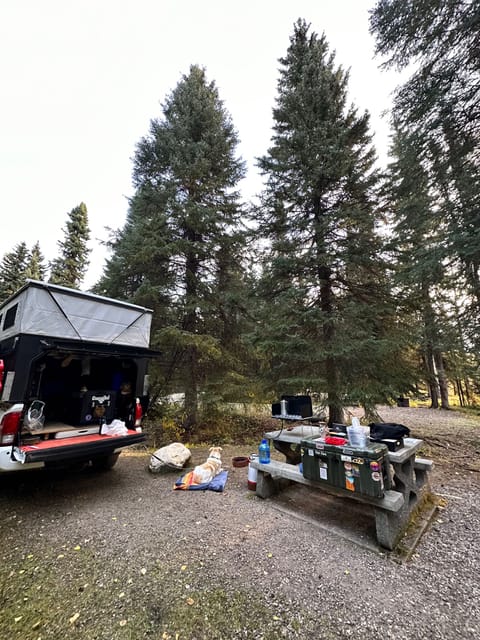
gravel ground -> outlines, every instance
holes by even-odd
[[[152,475],[147,470],[149,455],[146,451],[123,454],[112,472],[34,473],[0,479],[0,559],[0,638],[31,640],[70,638],[90,640],[157,638],[164,640],[308,638],[312,639],[363,638],[469,640],[480,637],[480,548],[478,542],[480,514],[478,509],[480,422],[449,412],[434,412],[423,409],[383,409],[381,419],[411,426],[413,436],[425,438],[425,451],[436,463],[431,479],[432,489],[445,501],[408,562],[398,562],[396,555],[355,543],[354,537],[340,535],[281,509],[276,499],[263,501],[247,489],[247,468],[232,468],[231,457],[251,453],[249,447],[224,447],[224,466],[230,473],[224,493],[172,491],[177,474]],[[194,449],[193,463],[204,460],[206,448]],[[345,515],[339,502],[338,520]]]

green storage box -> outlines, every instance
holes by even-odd
[[[387,472],[388,458],[388,449],[384,444],[370,443],[367,447],[359,448],[343,445],[338,446],[326,444],[318,437],[310,437],[301,441],[303,474],[305,478],[372,497],[383,497],[385,489],[390,489],[389,477]]]
[[[303,476],[308,479],[334,486],[339,486],[340,479],[339,478],[338,452],[330,445],[323,445],[317,444],[318,437],[312,437],[301,441],[302,464]]]

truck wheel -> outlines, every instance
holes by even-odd
[[[99,456],[92,459],[92,466],[95,470],[104,471],[112,469],[115,465],[119,457],[120,453],[113,453],[108,455],[103,456]]]

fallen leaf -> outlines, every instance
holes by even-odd
[[[189,597],[186,601],[188,605],[192,605],[194,604],[194,600],[193,599]]]
[[[181,571],[185,571],[187,569],[187,565],[182,565],[181,567]]]
[[[19,622],[22,618],[24,616],[17,616],[19,617],[15,617],[14,620],[15,623]]]
[[[125,597],[125,593],[123,592],[121,592],[118,597],[120,598],[124,598]]]
[[[78,619],[80,616],[80,614],[79,613],[75,613],[69,620],[69,621],[70,624],[74,624]]]
[[[267,552],[267,557],[270,558],[274,557],[273,556],[273,555],[270,551],[268,554]]]
[[[350,575],[350,571],[347,569],[344,571],[345,575]]]
[[[146,575],[147,572],[146,568],[142,568],[140,571],[141,575]]]
[[[61,559],[65,557],[64,554],[59,554],[57,557],[57,559]]]
[[[81,546],[80,545],[76,545],[74,548],[75,551],[77,551],[81,550]]]

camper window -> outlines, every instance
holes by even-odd
[[[14,326],[18,307],[18,304],[16,304],[6,311],[5,315],[5,319],[3,325],[3,330],[5,330],[13,326]]]

